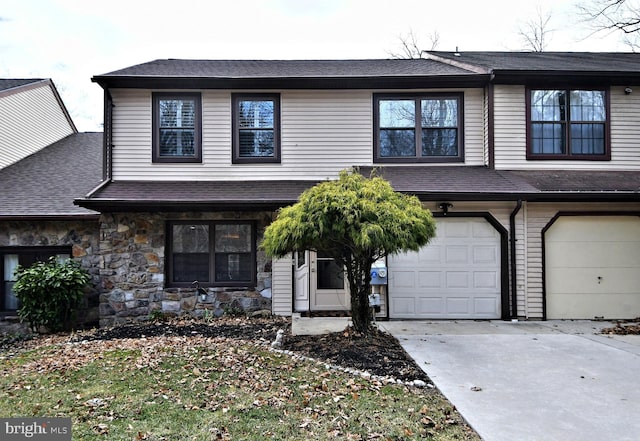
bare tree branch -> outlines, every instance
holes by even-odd
[[[549,27],[552,16],[551,11],[543,11],[540,7],[536,7],[536,16],[520,25],[518,30],[518,34],[527,48],[535,52],[542,52],[546,50],[548,42],[554,30]]]
[[[637,0],[592,0],[591,2],[584,4],[578,6],[578,10],[584,21],[592,24],[596,33],[600,31],[619,31],[625,34],[633,34],[640,33],[640,2]]]
[[[422,58],[422,53],[426,50],[435,50],[439,42],[440,36],[438,31],[434,31],[429,35],[431,45],[428,49],[421,49],[418,39],[413,30],[410,30],[408,34],[399,36],[400,46],[399,51],[388,51],[388,54],[395,59],[417,59]]]

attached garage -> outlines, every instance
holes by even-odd
[[[640,216],[560,216],[544,231],[545,283],[546,315],[547,319],[592,319],[601,317],[605,319],[630,319],[640,316]]]
[[[430,244],[418,251],[388,257],[389,283],[389,317],[399,319],[501,319],[503,303],[503,272],[501,267],[503,259],[504,235],[498,231],[499,225],[493,224],[483,217],[453,217],[449,218],[437,218],[437,234]]]

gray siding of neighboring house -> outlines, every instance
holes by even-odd
[[[44,82],[40,86],[9,94],[0,94],[0,169],[5,167],[75,132],[75,129],[67,117],[49,82]]]

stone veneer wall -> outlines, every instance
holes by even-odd
[[[102,284],[98,265],[100,259],[97,254],[99,246],[99,224],[97,220],[54,221],[32,220],[22,220],[18,221],[0,221],[0,247],[70,246],[73,259],[80,261],[81,266],[87,270],[92,278],[91,284],[84,301],[78,314],[78,325],[82,327],[97,325],[99,317],[99,296]],[[0,333],[24,331],[24,329],[28,329],[25,324],[20,324],[16,317],[6,317],[0,320]]]
[[[194,289],[178,288],[165,288],[165,229],[167,220],[228,220],[232,221],[251,220],[256,222],[257,240],[259,244],[265,228],[272,220],[272,212],[247,213],[241,212],[221,212],[199,213],[110,213],[101,215],[100,230],[99,265],[103,291],[100,297],[100,326],[106,326],[128,321],[146,319],[155,311],[175,315],[189,314],[197,318],[207,314],[218,316],[230,311],[240,311],[271,310],[271,299],[261,296],[260,291],[271,286],[271,259],[267,258],[261,250],[257,249],[257,286],[242,288],[208,288],[204,300]]]

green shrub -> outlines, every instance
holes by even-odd
[[[51,332],[55,332],[71,329],[76,313],[76,309],[84,297],[85,289],[90,279],[89,275],[77,262],[70,260],[60,263],[53,257],[46,262],[38,262],[27,268],[19,266],[16,270],[16,282],[13,289],[21,305],[18,311],[19,317],[30,324],[32,330],[37,331],[42,327]]]

